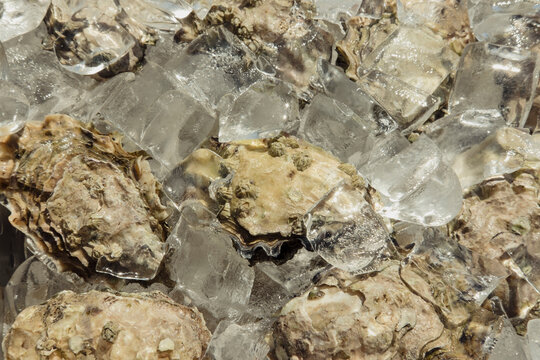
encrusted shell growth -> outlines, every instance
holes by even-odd
[[[65,290],[44,304],[27,308],[19,314],[5,338],[3,344],[3,350],[7,360],[76,359],[105,359],[114,360],[137,359],[202,359],[211,336],[203,318],[197,309],[187,307],[174,303],[171,299],[159,292],[131,294],[94,291],[80,294]]]
[[[292,359],[304,360],[343,359],[357,360],[394,359],[418,359],[422,357],[425,345],[441,336],[444,328],[434,309],[420,297],[415,295],[400,281],[398,265],[392,265],[375,276],[365,276],[357,278],[345,275],[346,279],[327,278],[317,287],[289,302],[283,309],[274,329],[272,339],[272,356],[277,360]]]
[[[11,211],[10,222],[32,239],[36,248],[52,257],[61,269],[67,265],[87,269],[97,266],[95,270],[126,278],[150,279],[155,276],[165,252],[164,242],[165,236],[164,222],[170,212],[160,203],[159,193],[160,187],[153,175],[143,153],[129,153],[123,150],[118,138],[111,135],[104,135],[65,115],[50,115],[42,122],[29,122],[19,133],[0,139],[0,191],[6,198]]]
[[[219,145],[223,158],[221,175],[225,178],[215,180],[210,188],[221,207],[218,217],[226,229],[237,236],[241,250],[249,252],[260,245],[270,255],[277,255],[282,242],[305,236],[305,228],[303,222],[303,216],[331,190],[340,184],[349,184],[352,191],[357,191],[365,197],[369,198],[363,182],[352,165],[344,164],[325,151],[306,142],[293,137],[283,136],[275,139],[254,140],[233,142]]]

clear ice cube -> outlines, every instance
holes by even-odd
[[[230,93],[239,94],[249,86],[262,77],[262,73],[258,71],[254,65],[255,57],[240,39],[223,27],[218,27],[210,29],[192,41],[186,48],[164,65],[165,69],[171,72],[178,81],[184,83],[194,92],[198,91],[212,106],[216,106],[223,95]]]
[[[504,316],[499,319],[492,327],[492,329],[486,340],[486,344],[492,344],[492,346],[485,346],[488,360],[506,360],[510,359],[521,360],[527,360],[528,358],[522,345],[521,338],[517,335],[513,325],[508,318]]]
[[[4,136],[15,133],[21,129],[27,119],[30,105],[22,90],[17,86],[9,81],[0,79],[0,136]]]
[[[531,108],[535,90],[538,83],[540,67],[540,62],[536,53],[525,50],[480,42],[468,44],[462,55],[457,72],[455,83],[449,101],[449,109],[452,114],[467,110],[499,110],[509,125],[523,127]]]
[[[183,203],[180,219],[168,241],[173,250],[169,264],[166,265],[177,288],[186,293],[197,307],[212,314],[216,319],[235,319],[240,316],[249,300],[255,275],[247,260],[241,257],[234,249],[230,234],[224,231],[214,215],[197,201]]]
[[[352,17],[357,16],[369,17],[377,19],[381,17],[384,7],[384,2],[379,0],[376,1],[372,0],[343,0],[338,2],[330,0],[315,0],[314,2],[317,9],[317,13],[316,18],[339,24],[341,20],[346,20]]]
[[[278,135],[282,130],[286,130],[295,126],[299,115],[299,101],[290,85],[282,81],[269,79],[256,82],[237,97],[226,104],[223,100],[219,109],[219,142],[225,142],[239,140],[264,138]]]
[[[444,234],[443,230],[432,228],[424,230],[422,242],[416,244],[413,250],[402,262],[400,272],[403,280],[423,298],[431,302],[438,307],[442,314],[450,324],[456,325],[463,324],[470,316],[470,311],[481,304],[497,286],[501,280],[506,277],[506,270],[498,262],[484,258],[466,248]],[[489,271],[485,268],[489,265]]]
[[[188,16],[192,11],[191,6],[183,0],[120,0],[119,3],[129,16],[137,22],[146,26],[166,31],[174,31],[178,29],[180,25],[179,20],[180,20]]]
[[[439,107],[441,100],[422,90],[408,84],[393,76],[384,73],[378,70],[371,70],[361,75],[357,83],[361,89],[376,100],[392,117],[397,122],[398,126],[402,133],[406,134],[415,130],[425,122]]]
[[[469,8],[468,12],[474,34],[479,41],[484,41],[495,44],[511,46],[523,48],[531,48],[537,45],[540,40],[540,31],[538,28],[538,19],[540,16],[540,7],[537,1],[531,0],[512,0],[508,1],[496,0],[469,0],[468,4]]]
[[[459,59],[457,54],[453,52],[441,37],[425,27],[413,27],[401,25],[391,34],[375,49],[370,53],[362,64],[365,69],[375,69],[395,77],[412,86],[422,90],[428,94],[434,94],[449,75],[455,68]]]
[[[333,189],[306,214],[304,221],[306,225],[307,239],[320,256],[329,263],[340,269],[353,273],[358,274],[372,271],[387,251],[389,234],[383,221],[376,213],[371,206],[364,198],[362,193],[354,190],[350,185],[342,184]]]
[[[458,214],[462,204],[461,185],[454,171],[442,160],[442,154],[436,145],[424,135],[412,144],[408,144],[407,140],[400,139],[398,135],[393,134],[379,140],[379,144],[375,145],[368,159],[360,168],[360,172],[369,180],[371,185],[380,192],[382,204],[377,210],[382,215],[391,218],[428,226],[440,226],[446,224]]]
[[[250,323],[241,325],[228,321],[222,321],[218,326],[214,332],[207,351],[206,355],[215,360],[236,360],[240,359],[263,360],[267,358],[269,347],[264,338],[267,327],[266,322],[262,321],[258,323]]]
[[[451,114],[437,120],[428,126],[425,133],[429,138],[435,142],[441,151],[444,159],[448,164],[452,164],[457,156],[483,141],[498,129],[503,127],[507,124],[499,111],[495,110],[482,111],[474,110],[467,110],[463,112],[455,114]]]
[[[504,127],[499,129],[480,143],[473,146],[468,150],[458,155],[453,162],[452,167],[458,176],[463,190],[471,186],[477,184],[490,177],[513,172],[527,165],[538,168],[540,165],[540,135],[534,135],[532,136],[522,130],[508,127]]]
[[[4,42],[33,30],[39,26],[45,15],[52,0],[0,0],[0,42]]]
[[[345,104],[361,118],[377,126],[380,132],[389,132],[397,127],[396,122],[377,101],[367,94],[354,82],[347,77],[342,69],[332,65],[327,61],[320,59],[317,68],[319,78],[318,85],[322,87],[325,93],[330,97]]]
[[[371,148],[374,142],[374,135],[377,130],[375,124],[366,121],[361,117],[356,114],[346,105],[323,94],[317,94],[305,108],[302,117],[299,132],[299,136],[313,144],[319,146],[345,162],[349,162],[351,157],[355,155],[367,153]]]
[[[217,119],[198,101],[184,91],[172,90],[162,94],[148,110],[145,119],[145,126],[140,141],[141,146],[149,150],[153,157],[169,168],[173,167],[193,151],[211,135],[217,123]]]

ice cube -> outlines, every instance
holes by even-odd
[[[0,79],[0,136],[4,136],[15,133],[21,129],[27,119],[29,111],[29,102],[21,89],[10,81]]]
[[[8,80],[8,63],[4,48],[1,42],[0,43],[0,80]]]
[[[428,94],[434,94],[457,65],[459,58],[449,47],[441,37],[425,27],[413,27],[401,25],[391,34],[375,49],[370,53],[362,64],[365,69],[375,69],[395,77],[412,86],[422,90]]]
[[[540,136],[536,135],[532,136],[522,130],[508,127],[504,127],[499,129],[483,141],[457,156],[453,162],[452,167],[458,176],[463,190],[471,186],[477,184],[490,177],[513,172],[523,167],[527,164],[536,168],[540,166]]]
[[[192,41],[186,48],[164,65],[165,69],[171,72],[177,80],[187,85],[193,91],[199,91],[202,97],[206,98],[210,105],[216,106],[222,96],[229,93],[238,94],[256,81],[262,78],[262,73],[258,71],[254,65],[255,57],[240,39],[223,27],[218,27],[210,29]]]
[[[225,142],[239,140],[272,137],[278,135],[281,131],[295,127],[299,114],[299,101],[290,85],[282,81],[269,79],[259,81],[253,84],[229,104],[220,106],[219,131],[219,142]]]
[[[355,113],[346,105],[323,94],[317,94],[305,108],[303,113],[299,132],[299,136],[313,144],[319,146],[345,162],[349,162],[349,158],[356,154],[363,154],[368,152],[373,144],[374,140],[374,135],[377,130],[375,124],[366,121]]]
[[[184,91],[172,90],[162,94],[148,110],[144,119],[145,125],[140,142],[141,146],[149,150],[151,154],[168,168],[172,168],[194,150],[211,135],[217,124],[217,119],[198,101]]]
[[[486,350],[488,360],[506,360],[510,359],[523,360],[528,360],[527,356],[521,342],[521,338],[517,334],[512,324],[508,318],[504,316],[499,319],[493,326],[491,331],[486,340],[487,345],[488,343],[493,345]]]
[[[540,40],[540,32],[538,28],[538,19],[540,15],[540,7],[537,1],[531,0],[512,0],[508,1],[496,0],[469,0],[469,15],[473,31],[476,37],[480,41],[485,41],[496,44],[525,48],[531,48],[538,44]]]
[[[224,231],[214,215],[197,201],[183,203],[180,219],[167,242],[172,246],[173,250],[169,264],[166,265],[171,273],[171,277],[176,283],[176,287],[187,294],[198,308],[208,312],[217,319],[235,319],[240,316],[249,300],[255,275],[247,260],[243,259],[235,250],[232,243],[230,234]]]
[[[119,3],[129,16],[137,22],[146,26],[167,31],[176,31],[179,27],[179,20],[180,20],[188,16],[192,11],[191,5],[182,0],[120,0]]]
[[[330,0],[315,0],[314,2],[317,9],[317,13],[316,18],[339,24],[341,20],[346,20],[352,17],[359,16],[375,18],[376,19],[380,18],[384,9],[384,2],[379,0],[375,1],[359,0],[344,0],[337,2]]]
[[[326,95],[349,106],[359,117],[377,126],[380,132],[388,132],[396,128],[397,125],[394,119],[371,97],[363,91],[360,87],[347,77],[341,69],[332,65],[327,61],[320,59],[317,68],[319,79],[319,85],[323,88]]]
[[[460,183],[454,171],[443,161],[441,152],[433,142],[424,135],[411,145],[404,139],[399,139],[399,135],[387,135],[388,139],[382,138],[369,155],[369,159],[360,167],[360,172],[369,180],[371,184],[381,195],[382,206],[376,210],[384,216],[395,219],[420,224],[426,226],[440,226],[447,223],[456,216],[461,208],[462,200]],[[394,141],[397,136],[398,141]]]
[[[51,0],[1,0],[0,3],[0,30],[0,42],[4,42],[33,30],[39,26],[45,15],[49,7]]]
[[[451,114],[437,120],[428,126],[425,132],[426,135],[435,142],[441,151],[444,159],[448,164],[452,164],[457,156],[483,141],[498,129],[504,127],[506,123],[499,111],[495,110],[480,111],[476,110],[467,110],[461,113]]]
[[[402,261],[401,270],[402,279],[422,297],[437,306],[450,324],[457,325],[464,323],[470,316],[470,311],[481,304],[499,284],[500,280],[506,277],[506,272],[503,266],[494,260],[490,260],[472,252],[452,239],[447,237],[441,229],[429,228],[424,231],[422,242],[416,244],[412,252]],[[485,268],[489,266],[489,271]]]
[[[397,12],[398,18],[401,23],[414,26],[423,25],[438,33],[445,38],[449,36],[462,35],[463,32],[467,31],[469,24],[466,1],[446,0],[397,0]]]
[[[215,360],[235,360],[239,359],[262,360],[266,359],[267,354],[269,350],[269,346],[264,339],[265,334],[268,329],[268,324],[264,321],[253,323],[244,324],[240,325],[229,321],[222,321],[214,332],[207,351],[206,355]]]
[[[425,122],[433,113],[440,106],[441,100],[427,93],[422,90],[408,84],[393,76],[384,73],[378,70],[371,70],[361,75],[357,83],[361,89],[376,100],[392,117],[397,123],[399,128],[403,134],[407,134],[415,130]]]
[[[536,54],[526,50],[479,42],[467,45],[461,58],[456,76],[456,81],[449,100],[449,109],[452,114],[467,110],[499,110],[506,120],[507,124],[519,127],[523,127],[529,113],[534,97],[534,92],[538,83],[540,67],[540,62]]]
[[[527,324],[527,330],[528,348],[530,352],[532,360],[540,360],[540,319],[531,319]]]
[[[213,4],[213,0],[188,0],[188,1],[191,5],[193,9],[193,10],[199,19],[204,19],[208,13]]]
[[[385,257],[387,251],[389,235],[383,221],[364,198],[362,193],[354,190],[350,185],[343,184],[336,187],[315,205],[306,215],[304,221],[306,225],[307,239],[320,256],[331,264],[340,269],[357,274],[373,271],[380,260]]]

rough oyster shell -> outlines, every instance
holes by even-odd
[[[276,256],[283,242],[305,236],[304,215],[330,191],[340,184],[349,184],[348,191],[358,192],[369,201],[369,196],[361,179],[352,165],[344,164],[327,152],[304,141],[288,136],[283,136],[276,139],[253,140],[233,142],[219,145],[219,152],[223,154],[222,175],[226,177],[214,181],[210,188],[212,195],[222,206],[218,217],[226,229],[237,236],[241,250],[250,251],[260,246],[270,255]]]
[[[176,304],[171,299],[159,292],[131,294],[94,291],[78,294],[71,291],[64,291],[42,305],[33,306],[24,310],[19,314],[4,340],[3,349],[7,360],[74,359],[108,359],[112,360],[139,359],[201,359],[204,354],[211,336],[200,313],[195,309]]]
[[[28,123],[19,133],[3,138],[0,142],[0,190],[7,199],[11,212],[10,221],[14,226],[28,235],[39,249],[54,258],[61,270],[65,265],[74,265],[79,268],[88,268],[96,263],[96,270],[120,277],[147,279],[154,277],[165,253],[164,241],[165,237],[164,222],[169,213],[159,200],[159,185],[152,175],[144,154],[124,152],[118,139],[110,135],[103,135],[66,115],[50,115],[42,122]]]
[[[365,276],[361,278],[347,278],[345,282],[330,278],[325,280],[322,285],[291,301],[283,309],[273,331],[272,354],[276,359],[296,359],[301,360],[314,359],[417,359],[421,357],[425,345],[442,335],[443,325],[432,307],[421,298],[415,295],[400,281],[398,265],[392,265],[375,276]]]

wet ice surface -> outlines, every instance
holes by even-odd
[[[168,255],[163,276],[151,284],[83,278],[71,273],[56,273],[39,253],[20,266],[6,289],[2,304],[6,326],[27,306],[45,301],[61,290],[85,291],[91,288],[112,288],[124,291],[161,290],[179,302],[196,306],[203,312],[214,335],[207,354],[214,359],[264,359],[270,349],[265,339],[281,308],[291,299],[310,289],[330,268],[375,277],[389,262],[401,259],[393,245],[407,253],[401,264],[401,278],[416,293],[432,305],[449,326],[465,324],[484,301],[494,296],[497,285],[505,286],[508,274],[497,262],[461,245],[458,240],[427,227],[450,225],[462,208],[462,194],[484,181],[540,166],[540,137],[524,128],[539,82],[538,34],[538,4],[527,1],[397,1],[397,28],[387,36],[369,25],[388,15],[381,1],[314,1],[314,12],[301,15],[329,22],[309,24],[304,33],[288,43],[269,38],[264,58],[245,45],[252,28],[230,30],[236,16],[211,9],[213,0],[145,0],[98,3],[90,0],[70,18],[77,27],[77,41],[87,41],[87,47],[76,48],[70,39],[50,40],[42,23],[48,1],[0,1],[0,136],[18,131],[26,120],[41,120],[45,114],[63,112],[121,133],[133,149],[147,151],[171,206],[180,210],[171,220]],[[212,143],[275,137],[283,131],[296,135],[355,166],[374,194],[372,204],[342,183],[323,196],[302,218],[305,231],[298,248],[275,259],[244,259],[233,245],[233,235],[225,231],[215,216],[221,209],[208,198],[200,202],[193,200],[202,188],[205,192],[220,170],[221,155],[213,154],[204,168],[192,170],[189,155]],[[491,360],[538,358],[540,329],[537,318],[529,321],[525,338],[513,319],[499,314],[486,337],[485,357]],[[336,39],[355,27],[365,36],[349,51],[357,56],[360,67],[345,73],[341,57],[322,58],[317,44],[328,37],[322,29],[333,29]],[[535,255],[536,240],[506,253],[520,279],[538,290],[540,264]],[[172,37],[190,15],[205,20],[201,34],[189,43],[177,44]],[[106,80],[85,76],[113,68],[124,72]],[[22,251],[23,243],[8,242],[2,252]],[[23,259],[0,257],[6,271]],[[242,6],[257,6],[257,1],[247,1]],[[76,17],[92,19],[82,25]],[[467,27],[469,20],[477,43]],[[15,14],[22,5],[25,13]]]

